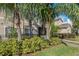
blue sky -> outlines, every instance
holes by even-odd
[[[64,14],[59,14],[58,17],[62,18],[62,19],[64,23],[68,23],[72,25],[72,22],[68,16],[63,13]]]
[[[60,14],[59,17],[63,19],[64,22],[68,22],[69,18],[69,17],[64,14]]]

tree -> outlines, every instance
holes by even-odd
[[[61,13],[63,13],[67,15],[68,16],[70,16],[68,17],[72,20],[73,24],[74,29],[75,28],[79,28],[79,22],[78,24],[79,20],[78,21],[79,17],[79,9],[78,5],[73,3],[74,4],[69,4],[65,3],[67,4],[53,4],[52,7],[53,7],[55,16],[56,16]]]
[[[41,14],[42,12],[43,24],[44,27],[46,23],[47,31],[46,30],[47,33],[47,39],[50,39],[51,25],[52,21],[51,14],[52,16],[52,10],[49,6],[49,5],[48,3],[44,9],[42,9]]]
[[[21,40],[21,28],[20,28],[20,13],[19,13],[19,10],[16,3],[8,4],[7,3],[6,4],[0,4],[2,10],[3,9],[5,11],[6,14],[9,13],[6,11],[9,10],[9,12],[11,11],[13,13],[13,21],[15,20],[17,20],[16,25],[17,26],[18,41],[20,41]],[[13,22],[13,23],[15,23]]]
[[[32,35],[32,21],[35,20],[35,17],[38,18],[36,19],[41,21],[42,19],[41,11],[45,6],[47,4],[20,4],[20,9],[21,13],[23,16],[25,18],[29,20],[30,30],[30,38]],[[21,9],[21,7],[22,7],[22,8]]]
[[[32,4],[18,4],[20,5],[19,8],[23,17],[23,18],[28,19],[29,23],[30,31],[29,35],[31,38],[32,34],[32,26],[33,14],[33,10],[32,12],[33,9]]]

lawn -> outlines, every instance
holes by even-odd
[[[79,55],[79,48],[77,48],[66,46],[62,44],[54,47],[51,47],[42,51],[37,52],[32,55],[36,56],[68,56]]]

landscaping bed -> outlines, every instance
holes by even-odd
[[[40,37],[35,36],[29,39],[28,38],[26,39],[20,40],[22,41],[17,41],[17,40],[13,38],[14,39],[3,40],[5,41],[1,40],[0,43],[0,55],[4,56],[8,56],[9,54],[9,56],[18,55],[26,55],[37,52],[38,51],[40,51],[46,48],[49,48],[51,46],[55,46],[61,44],[61,41],[58,39],[60,38],[54,37],[49,40],[45,40],[44,38],[40,38]]]

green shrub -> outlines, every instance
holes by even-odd
[[[16,40],[14,39],[7,39],[9,40],[1,41],[0,46],[0,55],[16,55]]]
[[[52,39],[51,37],[50,43],[52,46],[57,45],[61,43],[61,40],[57,37],[53,37]]]
[[[9,31],[8,33],[7,31],[7,37],[12,38],[16,37],[15,38],[17,37],[17,33],[15,28],[11,27]]]
[[[15,28],[11,28],[11,33],[9,34],[11,38],[16,37],[17,37],[17,33]]]
[[[17,55],[22,55],[22,42],[24,41],[20,40],[22,41],[17,41],[16,45],[17,44],[16,48],[17,46],[17,48],[16,52],[17,50]]]
[[[31,41],[31,51],[34,52],[37,50],[40,50],[41,48],[42,38],[35,36],[30,39]]]
[[[30,52],[34,52],[38,50],[42,50],[41,49],[49,47],[48,41],[41,38],[37,36],[35,36],[30,39],[26,39],[24,40],[22,45],[23,53],[24,54],[26,54]]]
[[[22,46],[23,52],[21,53],[26,54],[28,54],[26,53],[31,52],[30,47],[31,49],[31,43],[30,39],[26,39],[24,40],[23,41]]]
[[[6,46],[3,41],[0,41],[0,56],[5,54],[5,46]]]
[[[41,49],[46,48],[50,47],[49,46],[49,44],[48,40],[44,40],[44,38],[40,44],[41,45]]]
[[[12,50],[12,55],[16,55],[17,49],[18,51],[17,44],[17,40],[15,39],[11,39],[11,46],[12,48],[11,52]]]
[[[23,50],[23,54],[25,54],[31,52],[35,52],[37,50],[41,49],[40,45],[42,41],[43,40],[39,37],[34,37],[36,36],[32,37],[31,39],[25,39],[23,42],[22,46]]]

